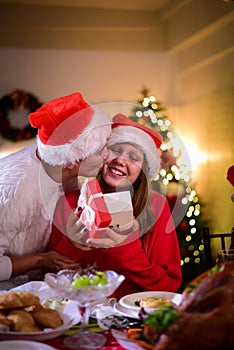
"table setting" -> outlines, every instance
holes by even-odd
[[[193,349],[206,350],[232,349],[234,344],[233,332],[234,324],[233,305],[234,301],[233,262],[214,267],[194,280],[181,294],[163,291],[146,291],[125,295],[118,301],[110,296],[126,277],[117,274],[113,271],[95,271],[84,274],[89,276],[89,282],[83,275],[71,270],[64,270],[56,274],[46,274],[44,281],[31,281],[6,291],[1,291],[0,298],[0,349],[48,350],[91,349],[114,350],[138,350],[151,349],[170,350],[172,345],[175,350]],[[8,310],[4,310],[5,305],[1,298],[9,293],[14,296],[16,294],[22,298],[31,294],[39,300],[36,310],[42,308],[54,310],[60,315],[61,325],[55,328],[45,328],[36,332],[19,332],[8,328],[1,323],[1,314],[8,315]],[[29,304],[26,308],[28,312],[34,314]],[[213,326],[216,332],[210,332]],[[198,333],[201,337],[195,337]]]
[[[122,327],[132,322],[121,314],[115,312],[113,306],[117,300],[113,298],[108,298],[124,279],[124,275],[118,275],[113,271],[100,272],[107,280],[103,284],[98,281],[92,286],[74,287],[73,282],[77,282],[75,277],[77,273],[71,270],[64,270],[57,274],[46,274],[44,281],[34,281],[28,282],[6,291],[1,291],[0,297],[14,293],[21,295],[24,293],[29,293],[39,298],[42,306],[58,310],[62,320],[62,325],[54,329],[44,329],[38,332],[25,332],[13,331],[0,324],[0,343],[6,350],[8,345],[11,348],[22,346],[24,350],[37,348],[40,349],[41,344],[49,349],[61,349],[72,348],[101,349],[104,344],[108,346],[107,342],[116,342],[109,330],[113,324],[116,327]],[[84,344],[73,344],[73,339],[82,335],[84,329],[85,338]],[[5,310],[0,301],[0,312]],[[93,322],[89,322],[91,313]],[[134,325],[137,320],[132,320]],[[89,333],[89,326],[91,330]],[[92,337],[94,344],[92,344]]]

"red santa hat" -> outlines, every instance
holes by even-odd
[[[79,91],[65,96],[57,98],[45,104],[34,112],[29,114],[29,119],[30,123],[33,127],[38,128],[37,143],[39,155],[45,162],[51,165],[56,165],[65,166],[68,164],[73,164],[88,157],[104,147],[111,132],[111,118],[101,111],[91,106],[85,101]]]
[[[145,155],[146,160],[148,164],[149,173],[149,177],[155,177],[159,168],[160,164],[160,147],[162,143],[162,138],[160,134],[153,130],[136,122],[133,121],[124,115],[122,114],[118,114],[113,117],[112,132],[108,142],[108,147],[118,143],[131,143],[135,145],[143,151]]]

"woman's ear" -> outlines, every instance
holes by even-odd
[[[71,170],[77,165],[69,164],[64,168],[66,168],[70,170]]]

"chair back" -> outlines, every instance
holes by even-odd
[[[211,246],[211,239],[215,238],[220,240],[220,249],[234,249],[234,226],[231,231],[232,232],[222,233],[211,233],[209,227],[204,227],[202,232],[203,236],[204,249],[205,265],[205,269],[210,269],[213,265],[212,261]],[[231,241],[229,245],[228,244],[226,239],[227,237],[231,238]]]

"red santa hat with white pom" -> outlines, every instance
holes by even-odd
[[[155,177],[160,166],[160,147],[162,143],[162,136],[154,130],[134,121],[122,114],[118,114],[113,117],[112,132],[110,137],[108,141],[108,147],[118,143],[131,143],[135,145],[144,152],[146,160],[148,165],[149,177],[153,178]]]
[[[110,117],[103,112],[89,105],[83,98],[80,92],[76,92],[65,96],[57,98],[45,104],[37,110],[29,115],[29,120],[31,125],[38,129],[37,141],[38,151],[39,155],[43,161],[51,165],[65,166],[85,159],[104,147],[111,132],[111,126],[112,122]]]

